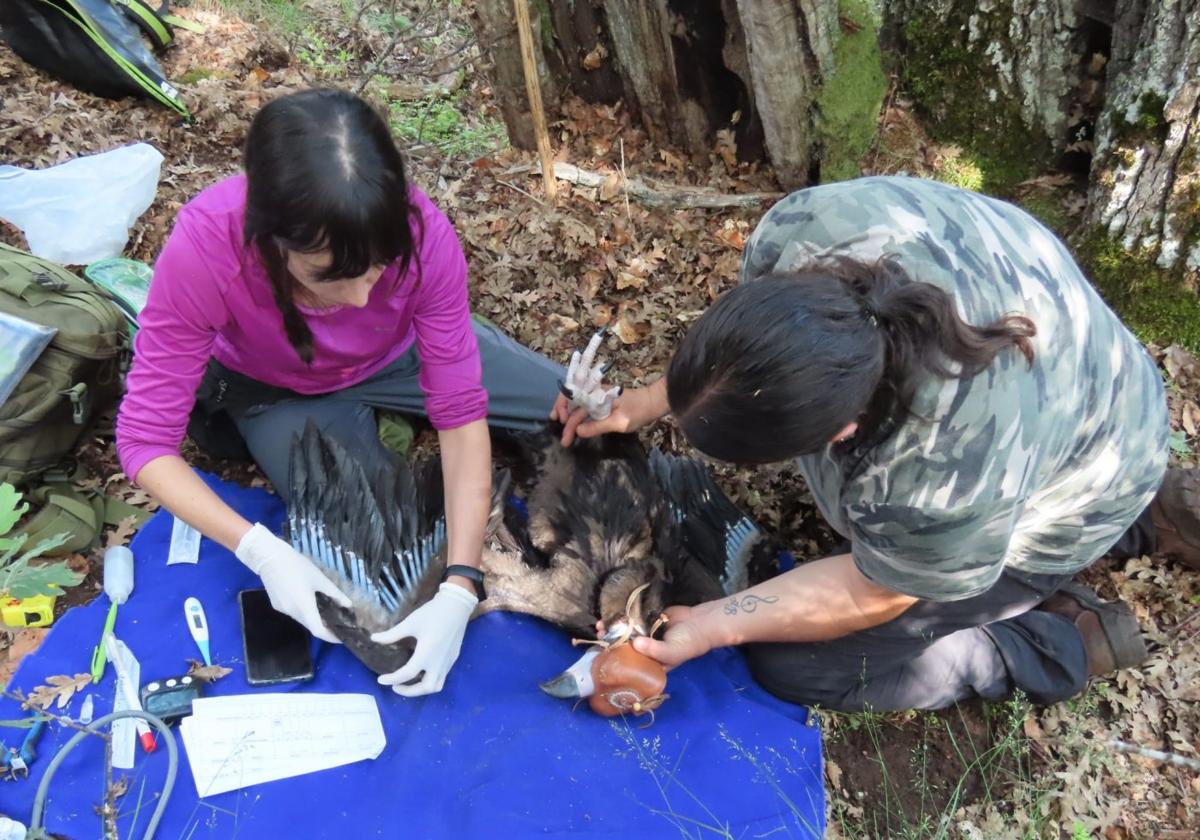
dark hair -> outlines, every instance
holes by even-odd
[[[295,281],[287,268],[286,252],[328,250],[333,260],[320,279],[327,281],[357,277],[373,267],[401,260],[400,276],[404,276],[415,249],[407,182],[403,162],[384,120],[362,98],[336,89],[315,89],[284,96],[267,104],[255,115],[247,135],[243,161],[248,183],[244,235],[246,244],[256,248],[271,282],[275,300],[281,312],[288,340],[306,363],[312,363],[312,334],[293,301]]]
[[[1016,347],[1032,365],[1034,324],[1023,315],[1007,314],[989,326],[976,327],[959,318],[952,296],[934,285],[913,281],[891,260],[867,265],[843,258],[814,270],[769,275],[743,283],[717,300],[692,327],[672,357],[667,374],[668,401],[687,439],[702,452],[724,461],[761,464],[819,451],[850,423],[857,422],[856,443],[860,447],[880,441],[907,412],[926,374],[965,379],[985,369],[1004,348]]]

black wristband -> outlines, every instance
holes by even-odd
[[[478,600],[482,601],[486,599],[486,591],[484,587],[484,575],[482,571],[474,567],[463,565],[448,565],[443,573],[441,580],[443,583],[451,576],[460,576],[470,579],[473,583]]]

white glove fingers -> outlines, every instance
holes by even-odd
[[[314,637],[331,644],[342,644],[341,640],[336,637],[332,633],[320,620],[318,615],[316,625],[307,627]]]
[[[605,335],[606,331],[603,328],[595,333],[589,342],[584,351],[582,359],[582,363],[585,370],[590,370],[600,345]]]
[[[580,351],[577,350],[572,353],[566,376],[566,384],[573,389],[579,385],[577,378],[580,369],[581,355]]]
[[[428,676],[416,684],[410,685],[396,684],[391,689],[398,695],[411,698],[423,696],[441,691],[444,684],[444,679],[431,682]]]
[[[352,603],[351,599],[343,592],[336,587],[331,581],[318,571],[323,583],[316,585],[315,591],[319,591],[325,594],[341,606],[347,608],[351,607]]]
[[[425,669],[423,662],[415,653],[404,666],[389,674],[380,675],[377,679],[378,683],[382,685],[399,686],[412,680]]]
[[[409,623],[407,619],[389,629],[372,634],[370,638],[374,642],[381,644],[392,644],[404,638],[414,636],[413,630],[409,629]]]
[[[589,391],[599,386],[608,367],[601,361],[595,364],[589,371],[586,381],[586,389]]]

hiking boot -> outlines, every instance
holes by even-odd
[[[1084,642],[1087,658],[1089,676],[1095,676],[1138,665],[1147,658],[1148,652],[1135,617],[1129,607],[1121,601],[1111,602],[1101,600],[1093,591],[1078,583],[1068,582],[1037,608],[1064,616],[1079,630]]]
[[[1167,473],[1162,485],[1151,505],[1151,512],[1155,528],[1156,552],[1174,557],[1181,563],[1200,572],[1200,469],[1170,468]]]

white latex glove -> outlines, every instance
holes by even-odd
[[[404,638],[416,639],[415,650],[410,660],[394,673],[378,676],[378,683],[391,686],[398,695],[413,697],[437,692],[442,689],[446,676],[458,657],[468,621],[478,601],[476,594],[454,583],[444,582],[431,600],[417,609],[395,627],[372,635],[372,641],[383,644],[392,644]],[[403,684],[415,679],[423,670],[425,675],[414,685]]]
[[[570,402],[571,409],[583,407],[593,421],[607,419],[612,410],[613,400],[623,392],[623,387],[615,387],[607,390],[600,384],[609,367],[602,361],[596,361],[595,357],[606,331],[602,329],[594,335],[582,353],[577,350],[572,355],[565,381],[560,386],[561,390]]]
[[[317,610],[315,592],[323,592],[343,606],[350,607],[351,601],[310,560],[261,524],[257,523],[243,536],[234,553],[240,561],[261,578],[273,608],[289,616],[306,627],[313,636],[332,643],[341,643],[324,624]]]

